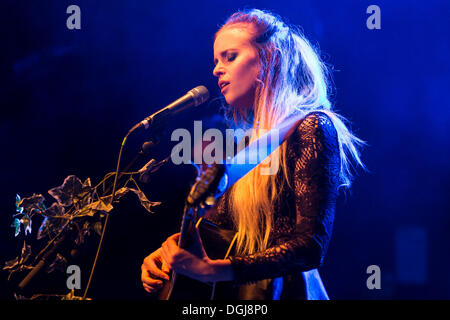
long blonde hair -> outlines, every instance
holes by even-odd
[[[364,142],[352,134],[345,124],[346,119],[332,111],[328,95],[330,84],[330,75],[326,66],[321,60],[317,52],[296,27],[289,26],[273,13],[256,9],[252,9],[233,13],[215,35],[222,29],[244,24],[252,28],[246,28],[254,34],[252,42],[259,54],[260,62],[260,74],[256,88],[254,104],[251,114],[238,119],[237,113],[233,112],[234,120],[239,122],[242,127],[251,125],[253,129],[250,141],[257,139],[261,133],[274,127],[288,117],[294,114],[305,116],[311,112],[319,110],[327,114],[335,126],[338,136],[341,162],[340,175],[340,186],[349,188],[351,184],[350,157],[364,168],[358,148]],[[273,205],[277,196],[286,184],[290,185],[286,163],[286,143],[282,143],[272,155],[277,154],[283,172],[284,182],[276,181],[277,175],[262,175],[257,167],[235,183],[230,192],[230,211],[238,231],[237,246],[237,254],[248,254],[267,249],[272,227],[272,219]]]

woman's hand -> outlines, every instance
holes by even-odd
[[[233,280],[233,274],[230,260],[210,260],[204,249],[202,241],[200,237],[197,227],[194,235],[193,244],[188,251],[179,247],[178,248],[179,233],[170,236],[161,246],[161,254],[163,259],[171,269],[178,273],[182,274],[202,282],[207,282],[226,281]]]
[[[153,293],[157,291],[162,287],[163,283],[164,282],[160,279],[169,280],[169,276],[170,268],[168,264],[163,260],[161,253],[161,248],[159,248],[144,259],[143,263],[141,267],[141,280],[143,284],[144,289],[149,293]]]

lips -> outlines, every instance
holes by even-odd
[[[223,86],[221,90],[221,94],[222,93],[226,90],[226,87],[227,89],[229,84],[227,84]]]
[[[223,93],[226,88],[227,88],[230,83],[226,81],[221,81],[220,83],[219,81],[219,86],[221,90],[221,93]]]

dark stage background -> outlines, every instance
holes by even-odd
[[[301,25],[307,37],[320,47],[324,60],[332,66],[336,90],[333,97],[335,108],[350,121],[354,133],[368,143],[361,155],[370,172],[359,170],[351,192],[339,199],[332,241],[321,274],[331,299],[450,299],[449,189],[450,177],[449,154],[449,52],[448,29],[449,3],[445,1],[267,1],[124,1],[2,1],[0,38],[1,44],[0,130],[1,140],[0,262],[15,258],[23,243],[23,234],[15,238],[11,226],[16,192],[23,197],[40,192],[52,201],[46,190],[61,184],[70,173],[97,183],[106,172],[114,171],[121,140],[132,125],[181,96],[194,86],[205,85],[214,97],[221,95],[213,75],[213,36],[219,25],[236,9],[252,7],[272,10],[292,23]],[[140,266],[144,257],[159,246],[168,235],[178,230],[183,201],[195,176],[194,167],[168,165],[159,170],[144,188],[150,200],[164,202],[150,215],[131,197],[119,205],[111,216],[100,258],[88,296],[95,299],[153,299],[140,286]],[[200,108],[174,120],[170,126],[192,128],[192,120],[203,120],[211,126],[218,125],[210,120],[218,112],[214,104]],[[77,261],[81,266],[84,289],[99,237],[92,236]],[[59,290],[65,293],[65,273],[54,273],[36,283],[36,290]],[[381,10],[381,30],[369,30],[366,26],[367,6],[377,4]],[[66,8],[74,3],[81,8],[81,30],[68,30]],[[366,268],[377,264],[381,271],[381,289],[368,290]],[[125,151],[125,163],[146,139],[144,132],[130,138]],[[167,156],[173,144],[168,136],[151,155],[157,159]],[[2,299],[10,299],[3,271],[1,275]]]

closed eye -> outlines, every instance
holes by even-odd
[[[229,50],[225,50],[220,55],[222,58],[226,59],[227,63],[228,62],[234,61],[237,56],[237,53],[235,52],[229,52]],[[214,59],[213,63],[215,64],[213,65],[217,65],[218,61],[218,59]]]
[[[227,61],[231,62],[231,61],[235,60],[235,59],[237,56],[237,54],[233,53],[235,54],[231,54],[227,57]]]

